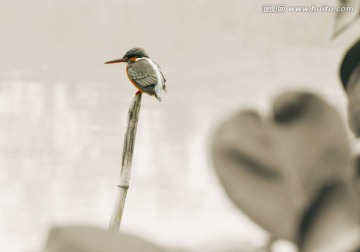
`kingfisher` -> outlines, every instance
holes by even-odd
[[[126,52],[122,58],[117,59],[106,62],[105,64],[109,64],[125,62],[127,64],[126,71],[127,75],[129,79],[135,87],[139,90],[136,95],[142,92],[147,94],[151,96],[155,96],[158,101],[161,101],[161,94],[163,90],[166,91],[166,86],[165,84],[166,80],[158,64],[151,60],[149,56],[145,52],[143,48],[136,47]]]

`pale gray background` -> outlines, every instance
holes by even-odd
[[[232,247],[242,248],[259,246],[266,242],[267,234],[239,212],[229,201],[219,185],[208,161],[207,144],[212,131],[220,120],[241,107],[254,106],[265,112],[272,97],[281,90],[299,88],[311,89],[322,94],[345,115],[346,101],[337,76],[337,71],[343,50],[353,42],[359,30],[358,23],[334,42],[329,41],[334,20],[334,13],[303,13],[267,14],[261,13],[261,5],[270,1],[207,0],[133,0],[129,1],[109,0],[98,1],[72,0],[0,0],[0,249],[6,251],[35,251],[42,246],[48,229],[54,224],[85,223],[106,228],[111,214],[119,174],[123,137],[126,125],[127,109],[136,90],[125,77],[125,65],[103,65],[105,61],[122,56],[130,48],[141,45],[161,67],[167,79],[168,91],[161,103],[148,96],[144,96],[140,117],[130,189],[125,208],[122,230],[140,235],[164,246],[181,247],[194,250]],[[272,1],[276,3],[299,4],[337,5],[336,1]]]

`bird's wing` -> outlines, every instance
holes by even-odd
[[[132,65],[132,66],[128,68],[128,74],[129,78],[141,87],[145,88],[152,85],[156,85],[158,82],[157,74],[156,71],[152,65],[146,60],[140,60],[136,62]]]

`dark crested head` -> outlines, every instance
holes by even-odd
[[[142,48],[134,48],[126,52],[126,54],[121,58],[109,61],[104,64],[108,64],[119,63],[123,62],[128,63],[135,62],[137,58],[142,58],[144,57],[149,58],[149,57]]]
[[[148,58],[150,57],[145,53],[144,49],[140,48],[134,48],[126,52],[124,56],[123,57],[123,58],[130,59],[134,57],[139,58],[145,57]]]

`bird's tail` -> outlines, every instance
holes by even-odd
[[[162,98],[161,100],[161,94],[162,90],[165,86],[164,84],[162,85],[156,85],[155,88],[154,96],[156,97],[159,102],[161,102]]]
[[[162,100],[160,94],[155,93],[155,95],[154,95],[159,102],[163,101]]]

